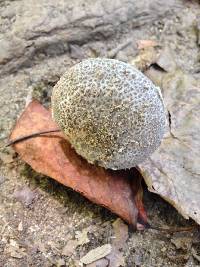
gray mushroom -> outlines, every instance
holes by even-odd
[[[160,89],[153,84],[150,80],[133,66],[117,60],[100,58],[88,59],[72,67],[65,73],[54,87],[52,97],[52,112],[53,118],[65,135],[78,154],[84,158],[90,163],[113,169],[124,169],[133,167],[142,162],[152,154],[160,144],[164,133],[165,123],[165,111],[161,94]]]

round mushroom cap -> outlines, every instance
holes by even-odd
[[[64,133],[67,139],[78,153],[90,163],[113,169],[124,169],[133,167],[147,159],[159,146],[164,133],[165,123],[166,117],[162,97],[159,88],[154,85],[150,80],[133,66],[117,60],[100,58],[94,59],[87,59],[73,66],[65,73],[54,87],[52,97],[52,112],[53,118]]]

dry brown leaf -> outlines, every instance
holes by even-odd
[[[142,198],[141,175],[134,169],[127,171],[113,171],[109,170],[89,164],[82,158],[76,154],[61,133],[52,133],[47,135],[29,139],[25,141],[17,143],[13,147],[19,154],[24,161],[31,165],[34,170],[51,177],[63,184],[70,187],[79,192],[92,201],[105,207],[117,214],[129,223],[140,229],[146,224],[146,214],[143,207]],[[48,130],[58,128],[52,120],[50,111],[46,110],[38,101],[34,100],[28,105],[18,121],[12,132],[10,139],[12,140],[24,136],[40,131]]]
[[[199,114],[200,108],[200,82],[179,69],[174,70],[169,73],[159,71],[151,68],[146,74],[156,83],[160,86],[163,91],[164,102],[169,113],[168,129],[160,147],[150,158],[150,159],[139,165],[139,169],[143,176],[149,188],[149,190],[158,194],[168,201],[186,218],[192,217],[199,225],[200,223],[200,159],[199,155],[200,149],[200,118]]]

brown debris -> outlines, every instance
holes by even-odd
[[[139,40],[138,39],[137,44],[139,51],[140,49],[144,49],[150,47],[154,47],[158,46],[158,43],[156,41],[152,40]]]
[[[149,47],[147,46],[146,48],[138,50],[138,55],[129,63],[135,66],[140,70],[143,72],[148,69],[148,67],[155,63],[157,58],[157,53],[155,47],[149,46]]]

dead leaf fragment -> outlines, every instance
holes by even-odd
[[[39,250],[41,253],[46,254],[47,253],[47,249],[45,245],[42,241],[38,241],[36,245],[37,248],[36,251]]]
[[[197,252],[196,252],[194,248],[192,248],[192,255],[200,264],[200,257]]]
[[[126,242],[128,238],[128,227],[122,220],[118,218],[113,224],[114,236],[114,238],[112,244],[112,249],[111,253],[105,258],[109,261],[109,267],[116,267],[125,266],[125,260],[123,250],[125,246]]]
[[[180,69],[169,68],[165,66],[165,70],[169,70],[172,72],[161,72],[155,69],[150,72],[152,81],[161,87],[166,108],[168,112],[168,119],[166,133],[160,147],[152,155],[148,160],[139,165],[139,169],[148,186],[149,190],[160,195],[169,202],[186,218],[192,217],[199,225],[200,223],[200,159],[199,155],[200,147],[200,119],[199,115],[200,105],[200,81],[185,73]]]
[[[88,235],[88,228],[83,229],[82,231],[78,231],[75,233],[75,237],[78,241],[78,245],[83,245],[91,241],[89,240]]]
[[[111,253],[112,248],[110,244],[105,244],[105,245],[98,247],[88,252],[85,256],[80,259],[80,263],[83,264],[89,264],[98,260],[105,257],[106,256],[110,253]]]
[[[71,256],[74,252],[76,248],[78,245],[78,244],[77,240],[69,240],[62,250],[61,254],[65,256]]]
[[[121,252],[117,249],[116,248],[112,248],[112,252],[105,258],[109,260],[109,267],[125,267],[125,259],[123,255],[123,252]]]
[[[113,241],[113,245],[118,249],[119,249],[123,248],[128,238],[128,227],[119,217],[113,224],[114,234],[115,239]]]
[[[156,41],[152,40],[138,40],[137,42],[137,46],[139,50],[141,49],[145,49],[145,48],[158,46],[158,43]]]
[[[156,62],[157,57],[157,53],[155,49],[156,48],[149,46],[151,47],[147,47],[144,49],[139,50],[139,52],[137,56],[130,62],[131,65],[136,66],[139,70],[144,71],[152,64]]]
[[[16,240],[12,239],[10,239],[10,241],[8,245],[5,249],[7,253],[9,253],[11,257],[19,259],[24,258],[22,257],[26,256],[25,249],[19,246],[19,245]]]
[[[70,187],[79,192],[92,201],[105,207],[117,214],[129,223],[136,227],[138,218],[143,218],[143,224],[145,225],[146,216],[142,202],[142,196],[141,177],[139,173],[135,168],[128,171],[113,171],[109,170],[89,164],[82,158],[76,154],[61,133],[52,133],[47,135],[29,139],[18,143],[13,146],[17,153],[19,153],[22,159],[30,165],[38,172],[51,177],[63,184]],[[28,105],[18,121],[11,135],[10,139],[12,140],[38,131],[58,128],[52,120],[50,111],[46,110],[39,102],[35,100]]]
[[[109,267],[109,261],[108,260],[103,258],[103,259],[98,260],[92,263],[87,265],[87,267]]]
[[[177,249],[181,249],[185,251],[187,251],[191,248],[192,244],[192,237],[190,233],[185,233],[179,232],[181,233],[176,233],[174,234],[172,239],[171,240],[172,244],[174,244]]]
[[[56,265],[57,267],[66,266],[65,260],[61,258],[57,260]]]

